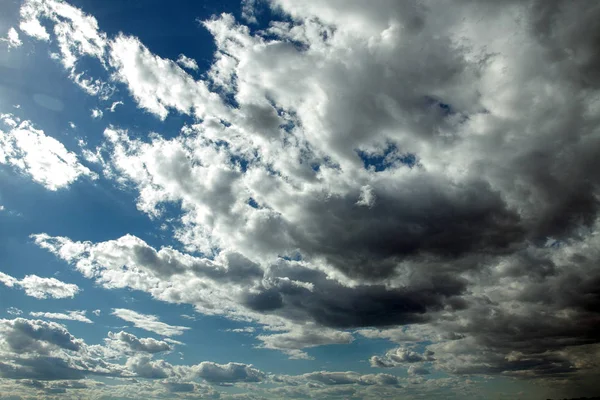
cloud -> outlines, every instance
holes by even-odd
[[[211,383],[220,384],[242,382],[259,382],[265,379],[265,374],[249,365],[238,363],[219,364],[211,362],[202,362],[192,368],[197,376]]]
[[[10,307],[6,309],[6,312],[10,315],[18,316],[23,314],[23,311],[15,307]]]
[[[109,332],[108,335],[109,346],[117,347],[136,352],[144,352],[153,354],[172,350],[172,347],[165,341],[158,340],[151,338],[138,338],[134,335],[121,331],[117,333]]]
[[[59,348],[74,351],[78,351],[81,347],[83,342],[70,334],[63,325],[52,322],[47,322],[39,320],[29,320],[21,318],[17,318],[13,320],[8,320],[4,319],[0,320],[0,330],[3,332],[1,341],[2,345],[12,351],[20,354],[27,353],[35,353],[42,354],[46,353],[53,348]]]
[[[16,48],[21,46],[22,45],[22,41],[20,40],[18,32],[16,31],[14,27],[10,27],[8,31],[7,36],[6,38],[0,38],[0,41],[3,41],[7,43],[9,49],[12,48]]]
[[[97,175],[80,163],[75,153],[68,151],[62,143],[49,136],[45,135],[44,131],[35,128],[31,121],[23,121],[9,114],[2,114],[2,123],[10,129],[4,131],[0,129],[0,164],[10,165],[17,170],[30,176],[36,182],[53,191],[66,187],[81,177],[87,177],[91,179],[96,179]]]
[[[195,79],[173,61],[152,53],[138,38],[121,34],[111,39],[98,30],[95,20],[78,12],[69,17],[51,1],[25,2],[21,31],[48,41],[50,35],[37,21],[43,15],[66,32],[78,22],[90,28],[82,40],[68,39],[61,56],[67,66],[83,53],[96,58],[129,92],[140,108],[164,120],[172,111],[195,117],[175,138],[132,136],[125,127],[107,129],[97,157],[107,176],[138,191],[137,207],[155,219],[175,204],[175,237],[185,250],[155,249],[131,234],[96,244],[37,234],[35,242],[75,266],[85,276],[108,288],[132,288],[165,302],[192,304],[197,312],[258,323],[280,331],[259,336],[265,346],[301,356],[301,349],[315,345],[350,342],[352,328],[365,338],[389,339],[403,346],[371,359],[376,367],[407,365],[414,381],[429,368],[451,374],[477,374],[570,381],[573,388],[599,368],[576,349],[583,347],[593,355],[598,344],[598,247],[599,212],[598,140],[600,69],[597,47],[599,7],[563,1],[485,2],[454,1],[448,8],[429,2],[383,0],[374,5],[358,1],[273,0],[272,9],[285,17],[261,31],[252,30],[225,13],[202,23],[215,38],[215,60],[204,78]],[[131,363],[142,377],[177,376],[176,368],[146,357]],[[347,376],[314,375],[324,382],[353,381]],[[418,352],[404,342],[417,342],[427,349]],[[344,388],[346,397],[358,393],[356,388]],[[245,2],[247,19],[254,2]]]
[[[92,109],[91,113],[91,117],[94,119],[101,119],[103,115],[103,113],[100,109],[94,108],[96,109]]]
[[[189,69],[196,71],[198,68],[197,62],[193,59],[188,57],[183,54],[180,54],[179,57],[176,62],[183,67]]]
[[[39,312],[30,312],[29,314],[34,317],[39,318],[56,319],[77,321],[87,323],[92,323],[94,322],[85,316],[86,311],[68,311],[65,313]]]
[[[65,283],[54,278],[43,278],[36,275],[27,275],[21,281],[4,273],[0,272],[0,282],[9,287],[19,287],[23,289],[27,295],[39,299],[54,298],[58,299],[65,298],[73,298],[80,290],[78,286],[74,284]]]
[[[191,329],[183,326],[172,326],[158,320],[157,316],[143,314],[127,309],[113,309],[112,314],[126,321],[133,323],[135,327],[159,334],[163,336],[174,336],[183,334],[185,330]]]
[[[140,107],[156,115],[161,119],[165,119],[168,113],[168,109],[172,108],[183,114],[192,114],[202,119],[207,113],[213,114],[214,112],[225,113],[226,110],[218,96],[208,90],[203,81],[196,81],[172,60],[162,58],[153,54],[135,37],[120,35],[110,42],[110,64],[115,70],[115,77],[129,88],[131,94],[138,103]]]
[[[114,91],[113,86],[99,79],[86,77],[86,73],[77,71],[77,66],[79,59],[86,56],[98,60],[102,66],[106,63],[105,55],[107,46],[107,38],[104,32],[99,31],[97,20],[92,16],[88,15],[79,9],[59,0],[25,0],[21,6],[20,13],[21,19],[19,27],[26,34],[38,40],[49,41],[52,36],[52,41],[57,47],[54,57],[58,59],[69,73],[69,77],[88,94],[106,99],[110,97]],[[51,35],[40,21],[53,24],[53,29]]]
[[[423,353],[419,353],[403,347],[401,347],[388,351],[384,357],[373,356],[370,360],[371,367],[390,368],[406,364],[427,362],[435,360],[433,351],[428,350]]]

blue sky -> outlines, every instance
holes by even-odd
[[[391,398],[524,399],[597,395],[599,267],[597,156],[600,120],[596,15],[600,10],[591,3],[578,7],[567,2],[477,3],[455,1],[443,8],[430,1],[398,2],[264,0],[173,2],[162,1],[6,0],[0,6],[0,398],[77,398],[368,399]]]

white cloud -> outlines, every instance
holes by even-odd
[[[0,38],[0,41],[3,41],[7,43],[9,48],[14,48],[19,47],[22,45],[22,41],[20,40],[18,32],[16,31],[14,27],[12,27],[8,30],[7,37],[5,38]]]
[[[134,335],[123,331],[117,333],[109,332],[106,340],[109,347],[112,347],[126,351],[152,353],[150,354],[169,351],[173,348],[166,341],[158,340],[151,338],[138,338]]]
[[[77,311],[68,311],[65,313],[41,312],[30,312],[30,315],[37,318],[44,318],[51,319],[68,320],[77,321],[87,323],[94,323],[90,319],[86,317],[86,311],[82,310],[83,311]]]
[[[86,14],[79,9],[59,0],[25,0],[22,5],[20,12],[21,16],[20,29],[26,34],[40,40],[49,41],[51,36],[40,21],[53,23],[52,38],[59,48],[56,57],[69,72],[70,78],[87,93],[105,99],[111,96],[114,90],[113,86],[96,78],[85,77],[85,73],[77,71],[77,63],[81,57],[88,56],[97,59],[103,66],[106,62],[105,55],[107,44],[107,38],[105,33],[99,31],[97,20],[92,16]]]
[[[0,272],[0,282],[9,287],[19,287],[23,289],[27,295],[38,299],[55,298],[73,298],[80,290],[77,285],[73,284],[65,283],[54,278],[43,278],[36,275],[27,275],[21,280],[15,278],[4,273]]]
[[[193,59],[188,57],[183,54],[180,54],[178,60],[177,58],[177,63],[183,67],[189,69],[196,71],[198,68],[197,62]]]
[[[224,383],[245,382],[261,382],[266,376],[263,372],[256,369],[249,365],[238,363],[219,364],[212,362],[203,362],[191,368],[195,373],[195,375],[211,383],[216,383],[220,384]]]
[[[95,316],[99,316],[101,314],[101,310],[97,309],[95,310],[92,311],[92,312]]]
[[[133,323],[135,327],[159,334],[163,336],[172,336],[184,334],[184,331],[190,329],[189,327],[179,326],[172,326],[160,321],[157,316],[138,313],[134,311],[126,309],[114,309],[112,314],[126,321]]]
[[[86,176],[92,179],[96,179],[97,175],[80,163],[75,153],[69,151],[57,140],[47,135],[41,130],[35,128],[31,121],[22,121],[16,117],[4,114],[1,119],[5,126],[9,127],[7,131],[0,130],[0,164],[7,164],[24,173],[30,175],[33,180],[41,184],[50,190],[57,190],[68,186],[82,176]]]
[[[110,108],[109,107],[110,112],[115,112],[117,106],[125,104],[121,101],[116,101],[114,102],[113,102]]]
[[[94,119],[101,119],[103,115],[103,111],[97,108],[95,108],[91,110],[91,117]]]
[[[23,311],[15,307],[10,307],[6,309],[6,312],[11,315],[18,316],[23,314]]]
[[[226,115],[227,110],[219,96],[210,92],[203,81],[196,81],[172,60],[162,58],[153,54],[135,37],[120,35],[110,42],[110,65],[116,70],[115,76],[118,80],[127,85],[132,95],[141,107],[163,119],[168,115],[168,109],[172,108],[183,114],[192,114],[199,118],[203,118],[208,114]]]

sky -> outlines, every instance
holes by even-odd
[[[0,399],[66,398],[79,399],[541,399],[600,395],[600,151],[600,3],[591,1],[281,0],[204,1],[122,0],[3,0],[0,4]]]

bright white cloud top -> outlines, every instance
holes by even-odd
[[[166,398],[170,397],[361,399],[400,398],[541,398],[597,395],[600,317],[600,175],[600,51],[598,47],[600,8],[592,2],[546,1],[507,2],[435,1],[284,0],[242,1],[234,7],[209,2],[204,6],[161,4],[146,9],[78,4],[83,10],[62,0],[22,0],[14,10],[5,46],[7,60],[41,60],[53,78],[30,84],[13,71],[8,104],[23,104],[19,109],[0,108],[0,199],[7,228],[0,231],[1,295],[11,295],[0,329],[0,391],[19,396],[60,394],[90,397]],[[73,284],[38,276],[58,272]],[[144,28],[136,25],[127,13],[144,15]]]

